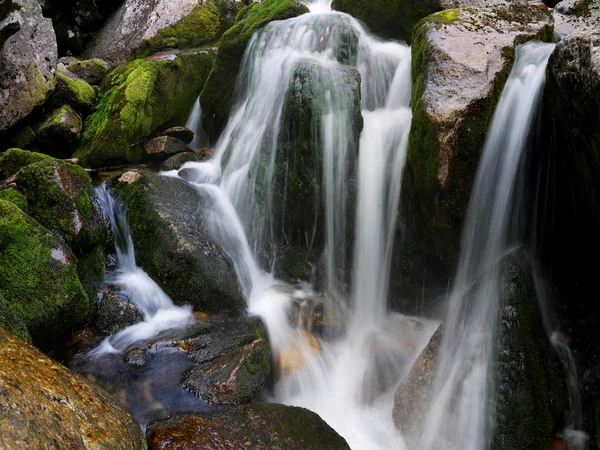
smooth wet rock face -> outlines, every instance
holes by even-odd
[[[210,235],[208,228],[210,224],[206,216],[211,200],[207,193],[196,190],[183,180],[151,174],[143,174],[133,183],[121,182],[114,179],[108,183],[108,187],[116,198],[125,204],[127,211],[127,218],[130,225],[138,263],[165,291],[178,304],[190,304],[196,309],[207,312],[240,311],[246,307],[232,261]]]
[[[108,449],[138,450],[142,441],[142,434],[136,422],[110,395],[78,374],[55,362],[27,343],[0,329],[0,412],[0,447],[6,450],[38,449],[47,448],[99,450]]]
[[[304,408],[276,404],[255,403],[218,412],[193,415],[181,415],[153,422],[147,428],[148,445],[151,450],[166,448],[181,450],[189,450],[201,448],[273,450],[345,450],[350,448],[345,440],[340,436],[316,414]]]
[[[37,344],[47,344],[48,339],[63,335],[85,317],[89,310],[88,298],[77,276],[77,259],[68,247],[53,233],[36,222],[15,205],[4,200],[0,200],[0,273],[0,292],[25,324],[29,332]]]
[[[150,53],[171,48],[188,48],[199,47],[215,41],[233,24],[238,10],[235,0],[127,0],[116,12],[103,28],[92,45],[89,52],[91,56],[105,60],[111,69],[132,59],[145,51]]]
[[[187,151],[176,155],[169,158],[160,165],[160,169],[167,171],[179,169],[184,163],[189,162],[200,162],[206,159],[201,153]]]
[[[143,313],[122,294],[117,287],[107,286],[102,291],[96,303],[94,312],[91,319],[94,326],[107,335],[113,334],[139,322],[143,321]]]
[[[199,335],[178,343],[177,347],[198,365],[185,374],[182,380],[182,385],[209,403],[225,403],[236,404],[247,403],[255,399],[261,390],[271,371],[271,349],[264,326],[259,318],[246,318],[242,317],[214,324]]]
[[[505,4],[526,4],[527,0],[333,0],[332,9],[347,13],[365,22],[372,32],[388,39],[402,39],[410,43],[413,28],[419,21],[429,15],[446,9],[467,8],[482,8]]]
[[[70,156],[81,133],[82,127],[82,121],[80,116],[69,105],[64,106],[52,112],[42,124],[38,130],[37,139],[39,144],[43,146],[47,151],[47,153],[57,156]]]
[[[203,49],[181,52],[165,52],[146,59],[137,59],[114,70],[103,82],[103,88],[93,113],[85,120],[81,143],[74,154],[85,168],[102,168],[120,166],[141,161],[144,157],[143,141],[155,132],[174,122],[183,122],[187,117],[212,67],[214,59],[214,49]]]
[[[16,0],[12,3],[20,8],[11,12],[4,20],[17,24],[21,28],[10,36],[0,48],[0,131],[6,130],[25,117],[37,106],[42,104],[54,88],[54,73],[57,62],[57,48],[56,39],[51,20],[43,17],[41,8],[37,0]]]
[[[189,150],[186,143],[180,139],[170,136],[160,136],[147,141],[144,146],[146,155],[151,159],[157,161],[165,160],[170,157]]]
[[[552,17],[545,7],[531,6],[500,6],[496,8],[447,10],[430,16],[419,24],[413,35],[413,117],[409,139],[409,147],[402,192],[403,212],[413,233],[420,234],[429,254],[440,256],[448,268],[456,264],[462,228],[474,179],[487,132],[500,95],[513,63],[515,45],[534,39],[548,40],[552,39]]]

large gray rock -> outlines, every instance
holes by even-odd
[[[545,6],[532,6],[507,6],[482,9],[465,9],[449,10],[429,16],[415,29],[412,48],[414,85],[412,92],[413,117],[402,194],[403,216],[408,219],[410,230],[419,236],[429,253],[440,257],[450,269],[456,262],[462,228],[482,148],[501,92],[513,64],[516,45],[529,40],[538,39],[549,41],[553,38],[552,17]]]
[[[54,74],[57,63],[57,48],[56,39],[51,20],[43,17],[41,8],[37,0],[16,0],[13,2],[21,8],[10,13],[0,24],[0,30],[4,23],[18,23],[20,30],[11,35],[0,48],[0,132],[9,128],[17,122],[25,117],[37,106],[42,104],[54,87]]]
[[[109,181],[109,188],[118,200],[125,204],[135,249],[137,261],[177,304],[190,304],[200,311],[214,312],[243,310],[246,306],[232,262],[219,245],[211,236],[206,214],[210,212],[208,205],[212,202],[207,194],[201,193],[183,180],[151,174],[131,176]]]
[[[127,0],[116,12],[102,29],[89,51],[91,57],[99,58],[106,61],[111,69],[132,59],[143,52],[151,53],[169,48],[192,48],[216,41],[228,27],[232,25],[238,12],[238,6],[234,0]]]
[[[360,0],[333,0],[332,9],[350,14],[366,23],[373,32],[386,38],[402,39],[408,42],[410,41],[413,28],[419,21],[429,15],[443,10],[459,8],[481,8],[505,4],[527,4],[527,0],[390,0],[386,1]]]
[[[598,29],[600,26],[600,0],[564,0],[557,4],[554,10],[555,22],[556,31],[561,34],[566,35],[582,28],[587,28]]]

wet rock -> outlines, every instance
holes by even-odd
[[[82,119],[69,105],[65,105],[60,108],[52,112],[38,130],[37,138],[40,145],[56,156],[70,156],[80,135],[82,127]]]
[[[160,169],[166,171],[175,170],[180,168],[184,163],[189,162],[200,162],[206,159],[201,153],[185,151],[169,158],[160,165]]]
[[[429,16],[415,28],[412,47],[414,84],[412,92],[413,116],[402,193],[403,216],[408,220],[409,228],[424,245],[428,254],[440,256],[447,267],[452,268],[458,255],[460,236],[480,155],[497,102],[514,60],[514,49],[517,44],[533,39],[552,40],[552,17],[548,10],[533,6],[518,6],[514,5],[491,8],[449,10]]]
[[[181,49],[200,47],[216,41],[233,23],[238,12],[238,6],[234,0],[207,0],[200,2],[196,0],[155,0],[151,2],[140,0],[127,0],[116,12],[102,29],[88,52],[91,56],[105,60],[111,69],[132,59],[142,53],[148,54],[167,49],[177,48]]]
[[[143,313],[133,304],[117,289],[110,287],[106,287],[102,290],[101,295],[98,299],[95,312],[92,319],[92,324],[102,332],[108,335],[116,333],[143,320]]]
[[[90,111],[95,102],[97,94],[93,87],[85,81],[74,74],[63,68],[59,67],[56,72],[56,87],[50,99],[51,103],[56,107],[63,105],[69,105],[76,110],[85,112]]]
[[[77,254],[83,254],[87,250],[99,246],[104,246],[108,241],[108,230],[92,202],[93,188],[89,174],[79,166],[71,165],[58,160],[36,162],[25,167],[18,172],[16,178],[17,183],[27,198],[33,215],[41,224],[59,233]]]
[[[429,15],[443,10],[459,8],[481,8],[505,4],[527,4],[527,0],[397,0],[383,1],[361,0],[333,0],[332,9],[347,13],[365,22],[372,32],[388,39],[400,39],[410,42],[414,26],[422,19]]]
[[[183,141],[187,144],[191,143],[194,137],[194,132],[186,127],[178,126],[176,127],[172,127],[166,130],[162,134],[165,136],[170,136],[179,139]]]
[[[11,3],[20,8],[9,13],[5,20],[19,25],[20,29],[10,36],[0,48],[0,131],[6,130],[25,117],[37,106],[43,104],[50,93],[54,88],[54,73],[57,62],[57,48],[56,39],[51,20],[43,17],[41,8],[37,0],[16,0]]]
[[[174,121],[184,121],[200,91],[212,67],[214,55],[213,50],[204,50],[180,52],[173,52],[157,55],[149,59],[138,59],[118,68],[109,75],[103,83],[103,89],[94,112],[86,119],[81,144],[74,155],[81,160],[81,164],[90,168],[106,168],[140,161],[144,155],[142,141],[157,130]]]
[[[187,145],[183,140],[170,136],[159,136],[161,137],[153,138],[145,143],[145,152],[148,157],[153,160],[158,161],[166,159],[174,155],[184,152],[188,150]]]
[[[79,61],[75,61],[67,65],[67,70],[92,85],[100,83],[108,73],[108,67],[107,63],[99,59],[95,58],[93,59]]]
[[[98,450],[107,448],[138,449],[142,443],[143,437],[138,425],[129,414],[109,394],[84,378],[52,360],[29,344],[0,329],[0,409],[3,413],[0,417],[0,446],[5,449],[46,448],[49,444],[56,448],[72,448]]]
[[[308,8],[296,0],[266,0],[261,3],[255,3],[243,9],[237,17],[235,24],[221,37],[216,61],[208,79],[201,94],[201,104],[208,121],[207,128],[217,135],[224,124],[231,110],[233,99],[233,93],[241,63],[246,47],[255,31],[274,20],[285,20],[299,15],[308,12]]]
[[[392,412],[392,417],[397,428],[409,439],[415,431],[415,426],[423,423],[430,403],[436,367],[436,359],[441,340],[443,333],[443,324],[438,328],[421,354],[417,359],[407,377],[402,380],[396,389],[394,396],[394,406]]]
[[[259,318],[254,317],[240,318],[211,323],[197,336],[179,342],[175,345],[198,365],[185,374],[182,380],[182,385],[209,403],[223,403],[238,404],[250,402],[258,395],[271,371],[271,351],[264,326]]]
[[[306,358],[315,353],[320,353],[322,349],[318,339],[309,332],[305,330],[301,330],[298,334],[295,342],[288,347],[280,348],[277,359],[278,365],[278,373],[280,377],[286,377],[291,375],[295,372],[305,367],[306,363]]]
[[[34,341],[48,344],[47,340],[66,333],[88,314],[89,308],[88,298],[77,276],[77,261],[75,256],[57,236],[36,222],[11,203],[0,199],[0,246],[3,250],[0,254],[0,292],[9,304],[15,308],[25,323]]]
[[[234,449],[249,448],[258,450],[277,449],[297,450],[350,449],[345,440],[340,436],[316,414],[304,408],[274,404],[255,403],[248,405],[217,412],[194,415],[181,415],[153,422],[147,428],[148,447],[153,450],[162,448],[166,445],[179,449],[214,448],[230,448]]]
[[[147,350],[144,348],[136,348],[131,350],[126,354],[125,359],[126,363],[132,365],[137,366],[141,366],[145,365],[146,361],[146,356]]]
[[[108,187],[116,198],[125,204],[138,262],[177,304],[192,304],[195,309],[208,312],[241,311],[246,307],[232,262],[219,245],[234,245],[234,242],[216,242],[209,232],[210,223],[206,219],[205,213],[209,211],[212,199],[207,192],[196,190],[183,180],[151,174],[142,174],[134,183],[119,182],[114,178],[108,182]]]

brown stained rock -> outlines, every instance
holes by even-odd
[[[443,324],[438,328],[421,354],[415,362],[409,374],[397,387],[394,397],[394,405],[392,413],[393,419],[396,427],[402,431],[405,436],[410,436],[414,429],[415,425],[423,422],[429,403],[429,396],[432,390],[436,366],[436,357],[443,333]]]
[[[132,171],[125,172],[125,173],[119,177],[118,182],[120,182],[130,184],[135,183],[140,177],[140,173]]]
[[[99,450],[110,449],[130,450],[139,448],[142,441],[140,428],[130,415],[106,392],[83,377],[52,360],[33,347],[0,328],[0,448],[7,450],[40,449],[46,448]]]
[[[173,450],[190,450],[201,449],[224,450],[244,450],[243,439],[239,440],[237,436],[232,436],[228,430],[218,425],[200,417],[188,416],[179,416],[168,420],[149,428],[147,434],[147,441],[150,450],[166,449]]]
[[[165,449],[190,450],[207,448],[216,449],[289,450],[345,450],[350,448],[345,440],[316,414],[304,408],[276,404],[252,403],[253,404],[207,413],[201,413],[193,416],[181,415],[153,422],[147,428],[148,445],[151,450]]]
[[[280,349],[277,357],[278,367],[278,373],[280,377],[286,377],[305,367],[307,358],[314,354],[320,353],[322,349],[320,343],[316,337],[309,332],[303,329],[298,333],[296,342],[294,342],[294,346],[285,347]]]
[[[180,126],[175,126],[177,127],[172,127],[164,131],[162,135],[166,136],[170,136],[179,139],[183,141],[187,144],[191,143],[194,137],[194,132],[186,127]]]
[[[162,136],[149,140],[144,146],[147,156],[154,160],[164,160],[174,155],[188,151],[187,144],[182,140],[169,136]]]

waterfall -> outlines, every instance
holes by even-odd
[[[503,259],[523,238],[521,225],[524,193],[515,189],[521,173],[528,137],[544,86],[547,61],[554,48],[554,44],[528,43],[517,47],[515,63],[503,91],[488,134],[473,189],[461,242],[461,252],[456,275],[449,299],[445,330],[438,358],[432,404],[420,435],[418,449],[460,448],[467,450],[478,450],[490,447],[493,427],[493,406],[490,400],[494,391],[494,348],[501,307]]]
[[[185,126],[189,129],[194,132],[194,136],[192,141],[189,145],[190,148],[197,150],[201,148],[204,141],[204,137],[202,125],[202,112],[201,105],[199,99],[197,99],[193,107]]]
[[[96,199],[103,216],[108,223],[114,240],[117,259],[117,268],[115,273],[107,275],[107,281],[122,288],[128,299],[141,310],[144,316],[144,321],[129,327],[107,338],[102,345],[93,352],[95,356],[108,352],[114,352],[127,350],[142,342],[150,340],[164,331],[185,326],[193,320],[192,312],[190,307],[177,307],[169,297],[148,275],[142,268],[136,265],[134,247],[124,209],[110,194],[104,184],[96,189]]]

